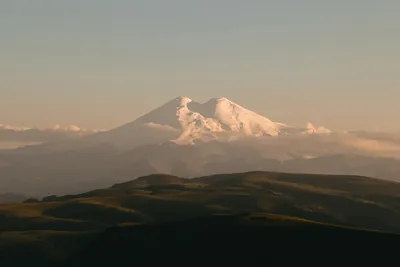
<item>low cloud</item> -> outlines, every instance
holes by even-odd
[[[97,131],[81,129],[75,126],[73,128],[72,126],[62,127],[59,126],[47,129],[27,128],[16,128],[8,127],[2,126],[4,127],[0,127],[0,149],[10,149],[28,145],[44,143],[64,140],[66,139],[79,137],[91,134]]]

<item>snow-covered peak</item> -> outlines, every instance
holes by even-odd
[[[265,136],[263,135],[275,136],[280,134],[280,130],[286,125],[274,122],[254,112],[249,110],[225,97],[213,98],[204,103],[199,103],[188,97],[180,96],[170,101],[156,109],[144,115],[132,123],[136,125],[155,124],[172,127],[180,131],[182,133],[177,137],[177,141],[182,142],[191,142],[197,139],[214,139],[218,136],[224,133],[232,133],[241,134],[247,136]]]
[[[225,97],[219,97],[217,98],[212,98],[207,101],[208,102],[214,103],[221,102],[233,102],[231,101]]]
[[[307,130],[302,127],[296,127],[290,126],[271,120],[232,101],[225,97],[212,98],[203,103],[197,102],[186,96],[180,96],[174,98],[145,114],[133,121],[111,130],[88,138],[94,142],[110,142],[125,148],[170,141],[180,144],[192,144],[203,141],[219,140],[224,141],[237,140],[243,137],[255,137],[300,134]]]
[[[274,136],[279,134],[282,124],[274,122],[254,112],[249,110],[238,104],[233,102],[228,99],[223,97],[218,99],[217,100],[215,111],[215,117],[225,125],[229,127],[231,131],[238,132],[242,132],[248,135],[270,135]]]
[[[184,105],[188,103],[194,101],[190,98],[185,96],[180,96],[175,99],[179,101],[181,105]]]

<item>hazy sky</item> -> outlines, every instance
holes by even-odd
[[[110,128],[127,122],[177,96],[185,95],[202,103],[213,97],[224,96],[273,120],[301,126],[309,121],[335,129],[400,130],[400,0],[179,0],[0,0],[0,123],[6,124],[43,127],[55,124],[72,124],[92,128]]]

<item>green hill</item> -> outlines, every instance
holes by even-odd
[[[145,176],[129,182],[117,184],[109,188],[96,190],[77,195],[57,196],[50,196],[39,202],[4,205],[0,205],[0,231],[9,237],[2,244],[15,252],[22,248],[20,240],[46,259],[51,255],[51,259],[61,261],[81,246],[81,241],[68,246],[62,241],[56,249],[38,249],[54,244],[55,240],[77,240],[119,225],[144,225],[164,224],[218,215],[257,214],[273,214],[274,218],[274,227],[295,221],[297,224],[305,220],[315,222],[310,227],[314,229],[317,224],[343,226],[396,233],[400,233],[400,184],[366,177],[275,173],[267,172],[250,172],[246,173],[225,174],[189,179],[160,174]],[[287,218],[284,220],[276,220],[276,218]],[[26,238],[28,232],[32,238]]]

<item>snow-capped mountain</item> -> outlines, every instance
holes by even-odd
[[[197,141],[222,140],[230,140],[245,137],[278,136],[296,133],[300,134],[308,130],[304,127],[300,128],[273,121],[242,106],[224,97],[218,98],[213,98],[204,103],[199,103],[187,97],[177,97],[161,106],[140,117],[132,122],[98,135],[90,136],[87,139],[96,140],[103,143],[108,142],[129,147],[169,141],[172,141],[178,144],[192,144]],[[314,133],[323,133],[317,129]]]
[[[143,116],[135,121],[136,124],[145,123],[152,123],[171,127],[180,132],[175,141],[181,143],[190,143],[198,139],[202,140],[215,139],[227,133],[236,134],[240,134],[244,136],[277,136],[286,125],[272,121],[233,102],[224,97],[220,98],[213,98],[203,104],[194,101],[187,97],[179,97]]]
[[[219,141],[232,141],[244,138],[253,138],[316,134],[325,134],[331,132],[323,127],[315,128],[311,123],[306,127],[291,126],[271,120],[236,103],[224,97],[213,98],[204,103],[199,103],[187,97],[177,97],[131,122],[107,131],[91,131],[73,125],[64,127],[58,125],[47,129],[32,129],[24,130],[23,133],[27,133],[40,131],[42,138],[34,137],[34,142],[42,142],[51,141],[53,144],[45,144],[46,149],[59,150],[96,146],[100,144],[107,144],[125,150],[141,146],[171,142],[181,145],[190,145],[198,142]],[[78,137],[67,142],[53,142],[64,138]]]
[[[330,130],[324,127],[314,127],[310,122],[305,129],[288,125],[279,122],[275,122],[240,105],[224,97],[218,98],[213,98],[203,104],[194,101],[187,97],[179,97],[137,119],[133,124],[147,124],[158,125],[162,127],[169,127],[180,133],[174,141],[178,143],[191,143],[195,140],[204,140],[217,139],[222,137],[243,136],[251,136],[255,137],[264,136],[274,136],[291,134],[296,133],[323,134],[331,133]]]

